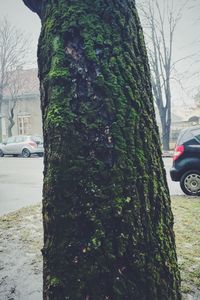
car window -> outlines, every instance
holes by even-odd
[[[38,144],[41,143],[43,143],[42,137],[40,136],[31,136],[31,140]]]
[[[7,139],[7,144],[15,143],[16,138],[15,137],[11,137]]]
[[[22,136],[17,136],[16,138],[16,142],[19,143],[24,141],[24,137]]]
[[[200,143],[200,129],[196,129],[191,131],[192,133],[192,134],[196,140],[197,141]]]
[[[187,142],[191,140],[192,138],[193,140],[193,137],[190,130],[184,130],[180,133],[177,143],[178,145],[182,145]]]

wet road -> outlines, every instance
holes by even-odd
[[[0,159],[0,215],[6,214],[26,206],[40,202],[42,198],[42,183],[43,159],[38,157],[26,158],[28,159],[22,158],[5,157]],[[164,161],[171,195],[178,195],[183,194],[177,182],[172,182],[169,175],[169,170],[172,164],[172,158],[164,158]]]
[[[6,214],[26,206],[40,202],[41,202],[42,196],[43,159],[38,157],[26,158],[22,158],[4,157],[0,159],[0,215]]]

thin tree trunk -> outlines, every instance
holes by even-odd
[[[170,142],[170,129],[168,125],[169,124],[165,124],[167,123],[165,122],[162,127],[162,142],[163,150],[167,151],[170,150],[169,144]]]
[[[9,118],[8,132],[8,137],[11,137],[12,135],[12,128],[14,127],[15,123],[11,120]]]
[[[168,98],[169,101],[167,106],[164,106],[163,103],[163,99],[161,87],[161,83],[157,78],[156,83],[153,79],[152,82],[153,92],[158,110],[161,123],[162,131],[161,135],[162,147],[163,150],[169,150],[170,141],[171,123],[171,95],[169,99]],[[169,94],[170,96],[170,89],[168,93],[166,91],[165,95]]]
[[[0,115],[0,142],[2,142],[2,117]]]
[[[39,14],[42,21],[42,30],[39,41],[38,58],[41,89],[44,141],[45,146],[43,204],[44,240],[43,256],[44,262],[44,299],[57,300],[63,299],[82,300],[119,300],[161,300],[180,299],[180,280],[177,262],[173,229],[173,218],[170,205],[170,199],[161,154],[159,135],[155,120],[148,62],[141,29],[135,6],[135,0],[122,0],[109,1],[105,0],[67,1],[46,0],[41,2]],[[35,11],[35,1],[25,0],[26,4]]]
[[[0,91],[0,143],[2,140],[2,108],[3,96],[1,90]]]
[[[14,110],[16,102],[15,101],[14,105],[10,110],[10,115],[8,121],[9,119],[8,132],[8,137],[11,137],[12,135],[12,128],[13,128],[15,124],[14,119]]]
[[[171,124],[171,105],[172,104],[168,105],[168,108],[164,107],[162,111],[160,111],[160,117],[162,129],[162,146],[163,150],[167,151],[170,150],[170,142]]]
[[[170,124],[168,120],[168,112],[165,112],[162,119],[162,116],[161,118],[162,134],[162,146],[163,150],[167,151],[171,148],[169,146],[170,140],[170,128],[171,128]]]

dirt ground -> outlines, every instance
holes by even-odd
[[[34,207],[25,208],[0,218],[0,294],[0,300],[42,300],[42,258],[40,249],[42,248],[42,229],[41,206],[32,206]]]
[[[42,242],[42,227],[41,206],[37,205],[32,207],[24,208],[14,213],[0,217],[0,300],[42,300],[42,258],[41,254]],[[200,225],[199,221],[200,211],[200,198],[191,198],[183,196],[177,196],[172,198],[172,206],[175,218],[175,231],[176,235],[178,259],[180,267],[182,279],[182,283],[183,299],[196,300],[200,300]]]

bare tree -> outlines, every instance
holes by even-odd
[[[7,87],[7,91],[9,95],[8,102],[8,108],[9,106],[8,113],[8,122],[9,120],[8,127],[8,135],[9,137],[12,136],[12,129],[15,124],[14,117],[15,113],[15,109],[16,105],[20,98],[21,93],[23,92],[24,88],[27,84],[27,80],[26,77],[23,76],[23,70],[21,69],[16,69],[16,70],[10,73],[8,77]]]
[[[176,63],[185,58],[181,58],[175,62],[173,59],[173,55],[174,35],[178,23],[182,17],[183,11],[187,4],[188,0],[181,2],[179,8],[175,7],[175,1],[173,0],[166,1],[150,0],[140,1],[139,5],[142,17],[144,22],[145,34],[148,46],[149,61],[151,69],[152,85],[154,98],[158,109],[162,128],[162,143],[164,151],[169,149],[171,122],[171,102],[172,98],[171,91],[171,84],[172,76]]]
[[[194,96],[194,99],[196,107],[199,108],[200,108],[200,90],[199,88]]]
[[[9,78],[13,72],[20,68],[21,68],[25,65],[25,61],[24,57],[28,50],[28,44],[29,44],[28,40],[22,32],[11,25],[6,18],[5,18],[0,25],[0,141],[2,138],[2,105],[4,98],[4,93],[6,88],[8,88],[8,83],[12,81]],[[15,104],[12,110],[14,111]],[[26,56],[27,58],[27,53]]]

